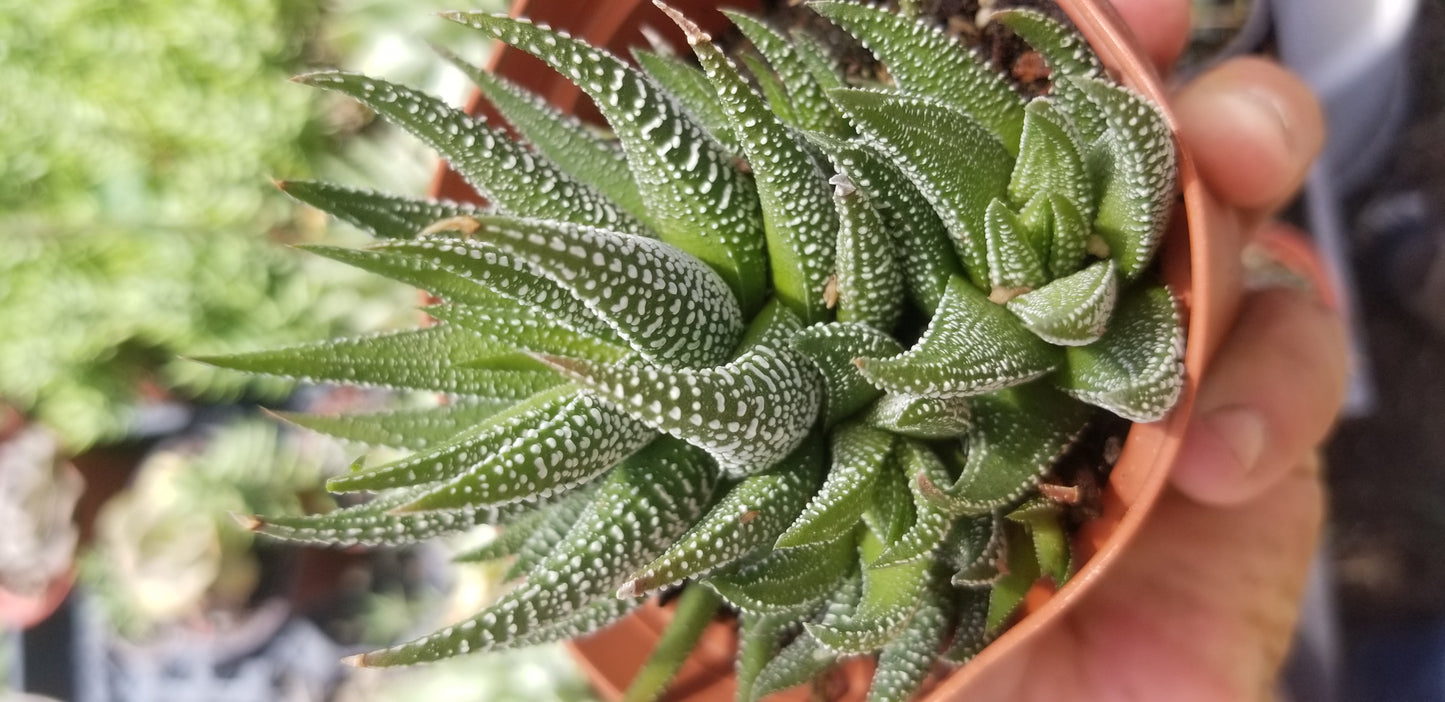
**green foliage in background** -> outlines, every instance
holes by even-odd
[[[148,0],[120,3],[91,0],[57,0],[43,3],[3,0],[0,4],[0,80],[9,96],[0,106],[0,149],[6,156],[0,167],[0,211],[42,216],[55,226],[86,226],[100,222],[125,225],[213,225],[278,214],[277,200],[270,202],[256,176],[277,170],[306,169],[306,149],[320,146],[319,131],[307,112],[313,99],[283,79],[300,65],[304,47],[320,16],[315,0]]]
[[[394,70],[410,80],[427,80],[395,57],[427,55],[424,44],[398,45],[392,7],[366,0],[324,5],[314,0],[150,0],[122,3],[100,0],[0,1],[0,165],[0,399],[57,429],[72,450],[123,436],[143,422],[142,408],[155,396],[224,400],[247,390],[261,397],[277,397],[289,384],[249,380],[176,359],[180,356],[282,343],[382,323],[388,315],[366,304],[398,286],[357,284],[351,272],[333,264],[304,262],[280,245],[324,238],[321,221],[271,187],[272,174],[350,173],[355,165],[398,160],[387,139],[349,139],[366,129],[370,116],[337,109],[286,78],[309,67],[352,56]],[[382,185],[415,189],[425,180],[425,169],[404,170]]]

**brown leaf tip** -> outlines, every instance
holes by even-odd
[[[712,41],[711,37],[696,24],[677,9],[671,7],[661,0],[653,0],[653,4],[668,16],[684,33],[690,45],[694,46]]]
[[[368,662],[367,658],[367,654],[356,654],[342,658],[340,662],[344,665],[356,668],[362,668],[371,667]]]

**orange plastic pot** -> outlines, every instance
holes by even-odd
[[[1189,154],[1181,149],[1179,162],[1182,202],[1161,251],[1165,279],[1181,300],[1188,317],[1185,391],[1176,409],[1161,422],[1133,425],[1103,493],[1103,515],[1081,528],[1074,544],[1084,563],[1073,579],[1055,592],[1040,585],[1026,601],[1024,616],[969,663],[933,685],[925,700],[959,699],[971,680],[1059,621],[1061,615],[1090,591],[1135,538],[1163,491],[1189,419],[1198,382],[1235,314],[1241,292],[1242,270],[1233,228],[1217,226],[1223,221],[1221,209],[1199,180]],[[547,24],[621,55],[643,41],[642,26],[661,33],[685,47],[674,27],[648,0],[595,0],[582,6],[573,0],[514,0],[512,14]],[[601,697],[615,701],[644,663],[668,618],[667,611],[652,604],[599,633],[570,644]],[[1172,125],[1162,81],[1108,0],[1055,0],[1078,27],[1116,78],[1163,106]],[[732,623],[719,621],[708,632],[671,687],[665,699],[727,702],[735,698],[733,667],[736,638]],[[535,59],[510,47],[498,47],[491,60],[491,69],[584,118],[595,117],[590,105],[582,104],[580,90]],[[727,26],[717,7],[758,10],[760,0],[671,0],[673,4],[709,31],[720,32]],[[865,694],[872,667],[864,661],[840,667],[823,685],[827,699],[862,700]],[[470,187],[443,164],[434,183],[433,195],[455,199],[476,199]],[[799,688],[772,699],[807,701],[812,692]],[[490,108],[475,95],[468,108],[483,115]]]

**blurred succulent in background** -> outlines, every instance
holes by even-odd
[[[581,635],[621,617],[650,593],[683,585],[674,631],[637,683],[642,696],[655,692],[722,602],[741,612],[740,693],[745,700],[805,681],[847,655],[880,655],[870,699],[907,699],[937,659],[963,663],[1005,625],[1035,580],[1066,581],[1072,568],[1064,511],[1035,488],[1101,409],[1135,421],[1155,421],[1171,408],[1181,388],[1183,335],[1175,302],[1150,269],[1175,194],[1173,140],[1158,110],[1110,81],[1080,38],[1042,13],[1019,9],[994,15],[1043,54],[1054,74],[1048,96],[1025,98],[960,42],[928,24],[855,2],[815,2],[810,7],[867,45],[887,68],[888,84],[846,77],[811,36],[787,37],[748,15],[730,15],[759,53],[742,57],[752,78],[679,14],[701,67],[639,51],[640,68],[548,29],[494,14],[452,13],[449,18],[538,56],[589,93],[613,131],[608,139],[454,56],[527,143],[410,88],[350,73],[318,73],[300,80],[353,97],[438,150],[491,203],[485,207],[413,199],[305,180],[282,184],[285,191],[383,239],[365,250],[313,246],[317,253],[430,291],[429,328],[208,359],[222,367],[289,378],[438,392],[451,400],[434,408],[349,416],[290,415],[292,422],[345,438],[414,453],[328,481],[331,491],[378,493],[373,501],[319,516],[257,516],[251,526],[272,536],[333,545],[405,543],[486,523],[506,524],[499,538],[461,559],[509,558],[520,585],[470,619],[413,642],[357,657],[364,667],[404,664]]]
[[[234,528],[231,514],[258,512],[295,515],[305,513],[303,502],[321,499],[324,507],[332,503],[314,487],[340,459],[334,442],[305,440],[260,419],[250,419],[220,425],[201,435],[177,441],[152,453],[140,466],[130,486],[109,500],[97,515],[95,540],[83,558],[83,576],[94,586],[117,630],[129,636],[143,636],[155,627],[210,610],[240,610],[257,586],[261,566],[250,534]]]
[[[21,596],[35,596],[70,570],[79,532],[72,517],[83,488],[83,482],[76,470],[65,461],[55,437],[41,427],[19,427],[12,434],[4,430],[4,407],[0,405],[0,535],[0,589]]]
[[[264,180],[276,172],[310,172],[333,143],[313,95],[282,80],[306,64],[321,13],[321,3],[280,0],[159,0],[122,7],[94,0],[62,0],[44,3],[0,2],[0,80],[8,95],[0,107],[0,280],[0,397],[57,431],[70,452],[145,429],[147,409],[163,398],[226,400],[246,391],[274,399],[288,387],[176,360],[176,354],[284,343],[378,323],[378,308],[364,304],[382,293],[345,271],[301,262],[275,244],[320,238],[319,222],[298,217],[298,209]]]

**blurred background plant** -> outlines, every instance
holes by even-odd
[[[236,612],[245,608],[262,580],[262,564],[253,535],[236,527],[229,515],[259,513],[294,514],[334,506],[317,486],[327,468],[343,461],[336,444],[293,434],[262,418],[224,422],[200,433],[180,438],[152,452],[137,470],[129,487],[108,500],[97,517],[94,542],[82,559],[82,570],[117,630],[130,638],[143,638],[158,626],[200,616],[207,611]]]
[[[0,398],[57,431],[71,451],[145,430],[176,413],[145,412],[165,400],[279,399],[287,391],[285,384],[257,382],[181,360],[177,357],[319,338],[345,329],[386,327],[409,293],[276,245],[336,238],[317,215],[292,203],[268,184],[272,176],[301,177],[351,171],[386,174],[386,186],[418,191],[428,178],[427,156],[396,153],[406,143],[370,126],[368,116],[285,79],[314,66],[343,63],[443,87],[444,78],[418,38],[443,24],[415,4],[369,0],[154,0],[120,3],[104,0],[0,1],[0,81],[7,93],[0,105],[0,328]]]
[[[345,243],[358,235],[289,200],[271,185],[271,178],[323,178],[421,194],[432,176],[433,155],[346,101],[287,81],[289,75],[338,65],[417,85],[460,103],[468,83],[428,51],[425,41],[486,49],[470,32],[433,16],[453,1],[321,0],[0,0],[0,330],[0,417],[16,410],[38,427],[0,437],[7,456],[21,461],[42,438],[51,448],[25,472],[4,464],[5,520],[47,527],[56,546],[3,558],[6,572],[35,575],[37,563],[68,572],[77,529],[28,516],[42,485],[67,456],[142,437],[150,440],[117,480],[119,490],[91,508],[95,523],[80,527],[80,583],[65,609],[74,626],[106,644],[94,660],[81,660],[73,647],[40,655],[70,679],[48,689],[31,668],[41,636],[0,637],[0,690],[48,691],[57,698],[150,699],[168,683],[191,685],[168,689],[252,691],[231,699],[281,699],[268,682],[318,669],[325,684],[286,699],[408,700],[445,690],[453,700],[585,700],[585,687],[559,651],[548,648],[489,663],[353,680],[336,662],[358,644],[379,645],[411,632],[419,619],[451,617],[496,594],[498,575],[473,568],[454,569],[435,551],[311,552],[258,542],[231,521],[230,512],[281,514],[329,508],[321,473],[345,469],[347,453],[329,441],[256,417],[255,404],[322,410],[329,404],[379,399],[293,393],[286,384],[256,382],[184,360],[185,356],[261,347],[414,323],[415,292],[285,248],[307,242]],[[331,576],[319,591],[305,583],[307,571]],[[63,470],[66,501],[72,505],[79,486]],[[480,0],[470,8],[504,10],[506,0]]]

